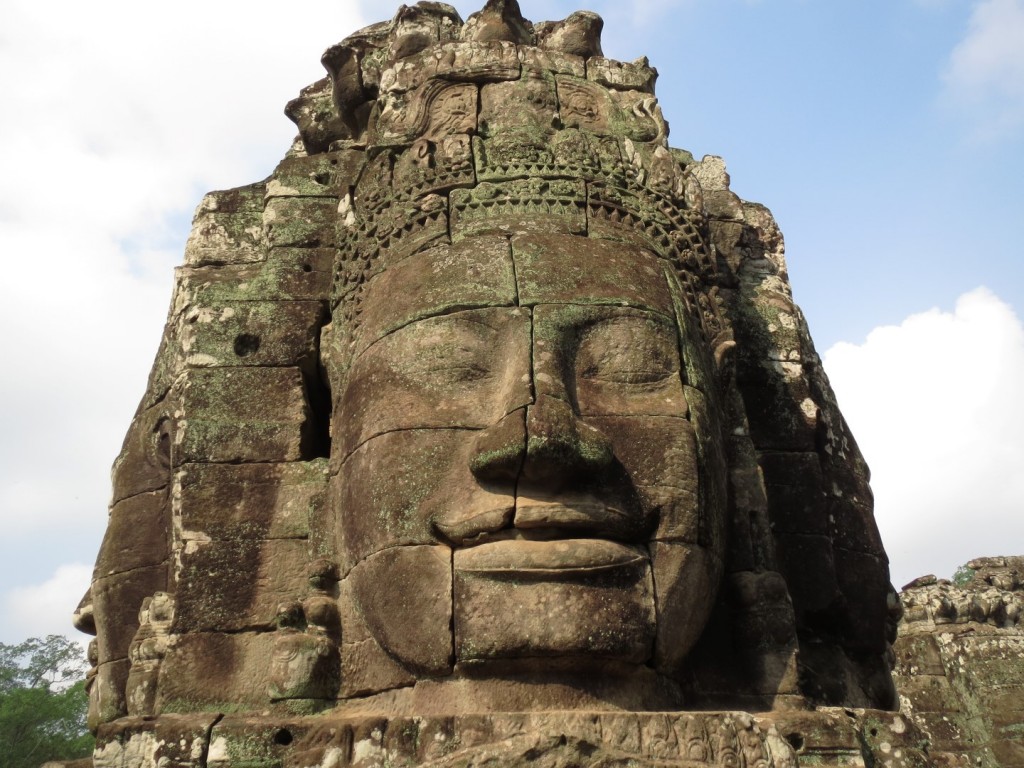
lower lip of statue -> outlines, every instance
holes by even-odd
[[[527,540],[515,539],[494,541],[458,550],[455,565],[457,571],[481,574],[544,578],[567,577],[605,572],[640,565],[648,560],[646,551],[606,539],[584,539]]]

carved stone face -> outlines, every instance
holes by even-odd
[[[679,319],[680,297],[668,262],[635,245],[571,235],[474,236],[408,257],[370,280],[345,359],[351,367],[335,375],[332,494],[345,583],[342,592],[376,644],[413,675],[444,675],[456,665],[525,658],[609,660],[674,669],[699,635],[715,598],[722,554],[715,495],[701,492],[706,479],[699,431],[709,429],[702,393],[688,385],[681,351],[691,344]]]

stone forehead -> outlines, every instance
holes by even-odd
[[[674,317],[675,311],[669,262],[634,243],[562,234],[532,234],[510,238],[491,235],[465,238],[456,243],[438,245],[408,257],[368,281],[353,336],[353,354],[357,356],[378,339],[410,323],[430,317],[473,308],[563,304],[625,306],[650,310],[666,317]]]

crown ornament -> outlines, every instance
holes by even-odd
[[[605,59],[600,48],[601,18],[581,11],[560,22],[531,23],[523,18],[515,0],[493,0],[463,23],[451,5],[427,2],[401,8],[391,22],[366,28],[328,50],[322,59],[330,76],[306,89],[286,110],[299,127],[306,153],[354,152],[362,154],[361,170],[342,193],[336,239],[339,249],[331,304],[351,325],[357,325],[362,294],[369,279],[395,262],[427,247],[476,235],[544,231],[599,237],[638,244],[671,262],[677,274],[688,312],[711,347],[729,330],[717,298],[715,254],[709,240],[700,184],[691,172],[692,156],[667,146],[668,127],[653,92],[657,73],[644,58],[628,63]]]

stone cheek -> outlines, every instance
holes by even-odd
[[[359,562],[348,576],[355,605],[373,636],[378,640],[386,652],[412,673],[431,676],[451,673],[452,662],[452,558],[450,548],[443,545],[394,547],[380,551]]]
[[[724,566],[717,555],[702,547],[674,541],[655,541],[650,544],[654,585],[657,595],[657,634],[653,660],[656,668],[670,673],[677,671],[705,628],[708,615],[712,609]]]
[[[644,507],[650,509],[658,523],[653,539],[660,541],[679,541],[697,543],[699,528],[699,483],[695,443],[692,427],[688,421],[678,416],[642,416],[593,416],[588,420],[604,433],[612,436],[615,454],[634,483]]]
[[[511,518],[515,499],[510,483],[477,482],[470,470],[479,431],[429,428],[393,431],[373,438],[351,454],[331,483],[329,507],[335,510],[339,552],[343,574],[373,553],[395,546],[436,543],[439,530],[448,530],[451,536],[474,535],[482,530],[503,527]]]

